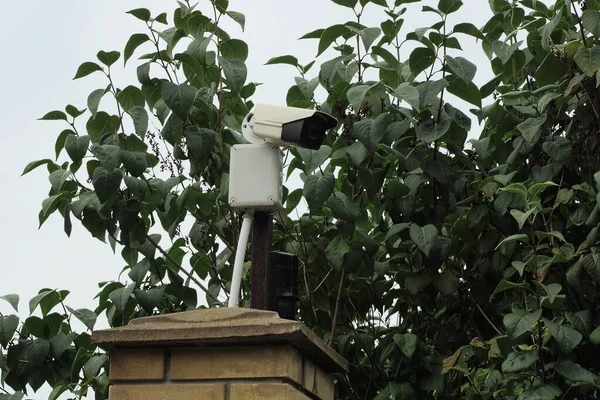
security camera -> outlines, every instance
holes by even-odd
[[[317,150],[323,143],[327,129],[336,128],[338,121],[329,114],[319,111],[299,108],[257,104],[242,122],[242,133],[246,140],[253,144],[268,143],[280,146],[284,146],[290,144],[310,149]]]

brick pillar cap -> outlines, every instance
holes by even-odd
[[[274,344],[284,344],[291,345],[310,358],[326,371],[331,373],[348,371],[348,362],[303,324],[299,322],[279,318],[276,312],[241,308],[213,308],[140,318],[133,320],[126,326],[93,332],[92,341],[104,349],[143,347],[147,348],[160,347],[192,347],[233,345],[240,346]]]

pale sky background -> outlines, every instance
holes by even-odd
[[[47,112],[71,104],[84,109],[88,94],[93,90],[106,85],[102,75],[96,74],[80,80],[72,80],[78,66],[85,61],[95,61],[98,50],[122,50],[130,35],[137,32],[146,32],[144,24],[125,12],[142,6],[151,9],[154,15],[164,11],[169,11],[169,23],[176,4],[174,0],[39,0],[5,2],[0,30],[0,44],[4,54],[0,63],[0,120],[2,124],[0,143],[4,160],[0,170],[0,252],[3,256],[0,262],[0,295],[15,293],[21,295],[20,314],[23,319],[27,317],[29,299],[42,288],[58,288],[72,291],[66,303],[74,308],[96,308],[97,282],[116,279],[124,264],[120,254],[113,255],[109,246],[96,240],[74,219],[71,239],[64,234],[62,217],[57,212],[38,231],[38,212],[50,189],[45,166],[21,178],[21,173],[29,161],[54,157],[54,145],[57,135],[67,127],[60,122],[36,120]],[[253,101],[285,105],[285,96],[297,73],[292,66],[264,66],[268,58],[286,54],[296,55],[303,65],[313,60],[317,52],[317,40],[296,40],[302,35],[313,30],[355,19],[352,12],[327,0],[230,0],[230,9],[244,13],[247,20],[245,33],[233,22],[227,20],[223,27],[233,36],[249,43],[250,53],[248,61],[249,81],[264,83],[258,89]],[[480,86],[492,77],[488,61],[472,37],[461,35],[462,55],[479,66],[475,82]],[[450,24],[468,21],[480,27],[491,15],[485,0],[463,0],[465,4],[461,10],[450,17]],[[426,0],[420,3],[407,4],[408,10],[401,36],[417,28],[431,25],[433,15],[420,13],[421,5],[437,6],[437,1]],[[131,59],[126,70],[121,69],[122,61],[113,67],[117,87],[138,83],[135,74],[136,60]],[[383,13],[380,7],[368,4],[362,22],[368,26],[379,26]],[[28,397],[34,399],[47,399],[47,393],[43,390]],[[11,307],[0,299],[0,312],[11,313]],[[319,70],[315,67],[309,74],[309,78],[315,77]],[[102,317],[96,327],[107,326]],[[408,59],[408,46],[401,58]],[[326,53],[316,62],[328,60]],[[469,105],[463,109],[468,114]]]

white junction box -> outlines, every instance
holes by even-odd
[[[269,211],[277,211],[282,209],[283,167],[283,153],[280,147],[267,144],[244,144],[233,146],[231,150],[229,180],[229,203],[234,209],[243,210],[249,209]]]

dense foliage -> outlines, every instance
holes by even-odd
[[[473,21],[449,24],[447,17],[463,6],[462,0],[332,0],[340,6],[353,9],[357,19],[305,34],[302,39],[317,39],[318,53],[337,56],[321,63],[303,65],[292,55],[274,57],[268,64],[291,64],[300,75],[287,94],[287,105],[323,109],[341,121],[318,151],[289,148],[287,176],[301,176],[303,188],[287,187],[285,210],[275,215],[274,248],[296,253],[301,261],[300,319],[351,362],[350,374],[338,377],[338,399],[461,399],[593,399],[600,384],[600,320],[597,287],[600,283],[600,94],[600,1],[557,0],[552,6],[536,0],[489,0],[493,17],[479,29]],[[227,296],[236,239],[242,219],[226,204],[230,145],[240,142],[239,123],[250,109],[257,84],[247,82],[247,44],[223,31],[221,21],[229,17],[244,27],[245,16],[229,9],[228,0],[209,0],[195,7],[181,1],[174,13],[153,16],[145,8],[130,11],[147,29],[130,37],[123,53],[99,51],[97,60],[81,64],[75,78],[97,73],[106,75],[106,86],[90,93],[86,111],[73,106],[46,114],[42,119],[61,121],[65,128],[56,140],[56,157],[67,161],[40,160],[27,165],[24,174],[45,164],[52,187],[39,215],[40,225],[57,210],[64,219],[65,232],[70,235],[73,218],[122,255],[125,265],[119,280],[101,284],[96,310],[69,309],[66,291],[46,289],[29,302],[30,317],[20,322],[18,315],[0,316],[0,393],[2,399],[12,399],[47,382],[54,388],[52,400],[65,391],[80,399],[91,389],[103,400],[110,383],[105,372],[109,361],[90,341],[89,332],[74,332],[70,321],[76,317],[91,330],[100,314],[116,327],[136,317],[194,309],[200,305],[219,306]],[[473,81],[478,68],[461,53],[461,41],[478,40],[489,59],[495,78],[479,88]],[[117,62],[128,62],[139,48],[150,52],[138,58],[138,83],[118,89],[112,79]],[[403,18],[431,12],[437,22],[414,32],[403,32]],[[361,16],[381,6],[387,17],[378,27],[363,26]],[[466,143],[468,132],[478,123],[484,125],[480,138]],[[471,116],[452,103],[457,97],[472,105]],[[3,296],[17,309],[18,295]],[[248,276],[246,272],[243,300],[248,303]]]

